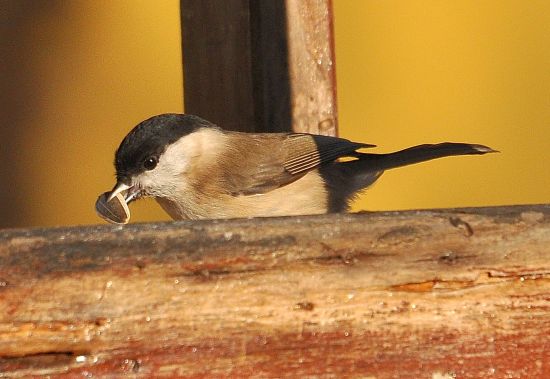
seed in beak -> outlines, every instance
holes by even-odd
[[[111,196],[111,192],[105,192],[98,197],[95,206],[96,212],[98,216],[110,223],[119,224],[127,224],[130,219],[130,211],[124,197],[121,193],[117,193],[114,197]]]

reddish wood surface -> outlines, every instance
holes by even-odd
[[[190,222],[0,231],[0,377],[40,376],[63,377],[265,377],[486,378],[550,378],[550,206],[518,206],[512,207],[378,213],[267,219]]]

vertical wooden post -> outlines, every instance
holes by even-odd
[[[332,23],[332,5],[330,0],[278,0],[228,0],[224,1],[208,0],[181,0],[182,35],[184,72],[185,111],[208,119],[227,129],[263,132],[290,131],[317,133],[328,135],[337,135],[336,93]]]
[[[332,0],[287,0],[289,67],[291,81],[292,119],[294,128],[299,131],[337,136],[337,122],[336,89],[334,56]]]

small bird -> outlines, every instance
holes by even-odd
[[[247,133],[226,131],[199,117],[185,114],[161,114],[141,122],[124,138],[115,154],[116,184],[108,197],[108,201],[122,194],[126,204],[141,197],[153,197],[173,219],[204,219],[322,214],[348,211],[351,202],[357,194],[375,182],[385,170],[447,156],[483,154],[493,152],[491,148],[482,145],[461,143],[426,144],[387,154],[374,154],[357,151],[375,146],[340,138],[302,133]]]

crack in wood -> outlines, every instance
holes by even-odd
[[[542,279],[547,280],[547,276],[550,276],[550,272],[524,273],[517,273],[513,274],[509,273],[504,274],[489,271],[479,274],[477,278],[473,280],[447,280],[438,278],[420,282],[415,282],[393,285],[388,288],[395,291],[414,292],[450,291],[462,290],[479,286],[495,285],[513,280],[525,281],[528,280],[538,280]]]
[[[72,358],[79,355],[86,355],[86,353],[77,352],[73,351],[65,351],[61,350],[59,351],[53,350],[40,351],[22,355],[16,356],[0,354],[0,360],[11,360],[26,359],[33,358],[40,359],[44,357],[51,357],[55,358],[60,357],[70,357]]]
[[[302,301],[304,302],[299,302],[294,305],[294,310],[299,310],[310,311],[314,310],[315,306],[315,304],[311,302],[307,301]]]
[[[457,228],[461,228],[464,229],[466,238],[467,237],[471,237],[474,233],[473,229],[469,223],[461,219],[461,218],[457,216],[455,217],[449,217],[450,224]]]
[[[263,271],[268,271],[268,269],[256,267],[251,268],[241,269],[201,269],[193,270],[189,272],[179,273],[169,276],[174,277],[182,277],[199,279],[208,280],[213,280],[219,277],[227,277],[232,275],[253,274]]]
[[[459,263],[464,260],[470,259],[474,259],[479,256],[475,254],[463,254],[453,251],[446,251],[440,254],[439,256],[414,260],[415,263],[435,262],[446,265],[455,265]]]
[[[16,341],[22,338],[32,338],[42,342],[35,345],[31,344],[23,346],[13,346],[5,343],[0,346],[0,357],[18,357],[49,354],[60,354],[85,355],[89,353],[84,349],[78,347],[84,345],[95,337],[100,335],[109,325],[110,320],[107,318],[99,318],[89,321],[77,321],[69,322],[61,321],[39,322],[34,321],[20,322],[14,322],[6,324],[0,324],[0,342],[14,340]],[[60,341],[56,339],[61,335],[66,337]]]
[[[415,241],[428,231],[428,227],[418,226],[407,225],[403,226],[395,227],[379,236],[377,240],[382,243],[402,244],[406,244],[411,243]]]

